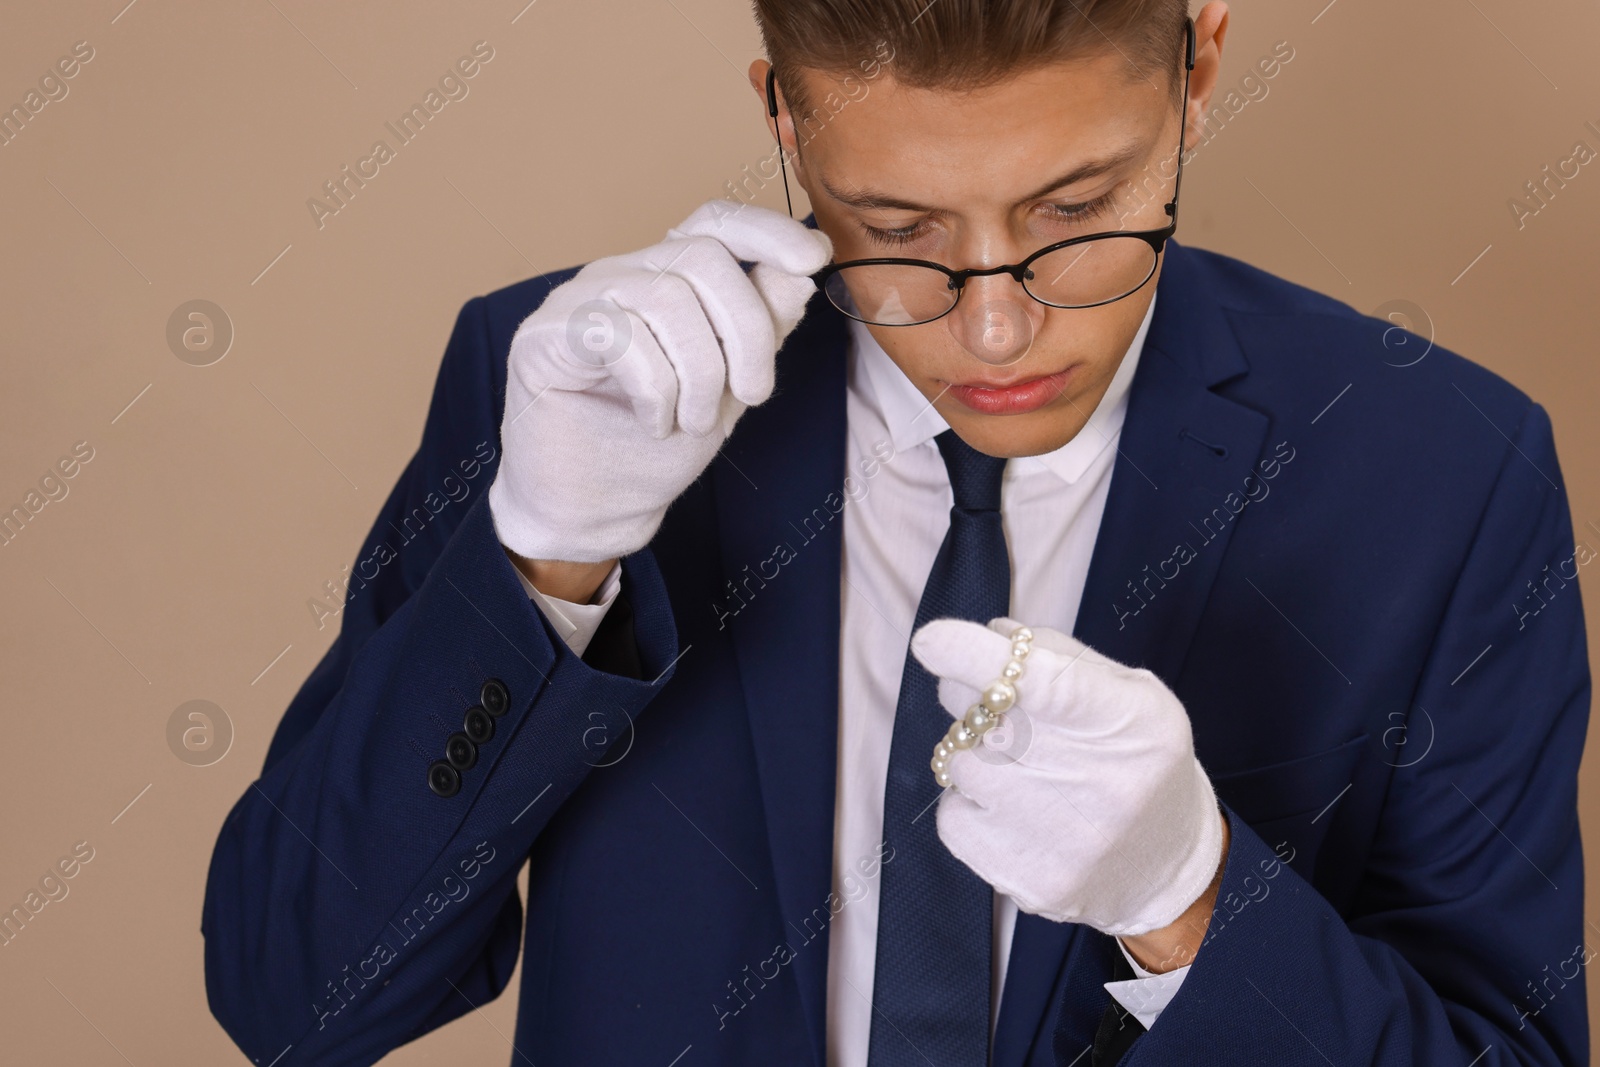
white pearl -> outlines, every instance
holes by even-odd
[[[964,722],[956,722],[947,736],[948,742],[957,750],[970,749],[979,739],[978,734],[970,729]]]
[[[1020,661],[1013,659],[1006,664],[1001,673],[1003,678],[1013,681],[1021,676],[1024,671],[1024,666]]]
[[[941,740],[935,747],[934,752],[935,758],[942,759],[947,759],[954,754],[954,749],[947,741]]]
[[[1019,642],[1012,645],[1011,652],[1013,659],[1022,661],[1027,659],[1030,649],[1030,645]]]
[[[1004,681],[998,680],[989,684],[983,695],[982,703],[988,708],[996,712],[1002,712],[1010,708],[1016,699],[1016,691],[1010,684]]]
[[[1012,632],[1011,637],[1012,641],[1031,641],[1034,635],[1029,627],[1021,626]]]
[[[991,726],[993,721],[989,711],[981,705],[974,705],[967,713],[965,720],[966,727],[975,734],[981,734]]]

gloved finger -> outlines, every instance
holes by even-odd
[[[1119,685],[1121,679],[1144,673],[1105,660],[1086,645],[1049,628],[1033,627],[1034,635],[1021,677],[1014,682],[1016,707],[1058,722],[1064,712],[1075,721],[1097,718],[1101,713],[1120,714],[1120,707],[1095,698],[1104,693],[1106,685]],[[1010,618],[987,626],[959,619],[934,619],[914,633],[910,647],[924,667],[942,679],[950,679],[981,693],[1001,677],[1001,672],[1011,657],[1012,643],[1008,635],[1016,626]],[[1044,644],[1055,644],[1063,650],[1057,653]],[[1110,664],[1110,672],[1101,669],[1100,664]]]
[[[984,830],[983,819],[990,811],[984,803],[953,780],[954,788],[945,790],[939,801],[938,816],[942,836],[945,825],[958,828],[963,831],[955,837],[974,838],[982,836]]]
[[[818,291],[816,284],[809,276],[792,275],[763,264],[757,264],[750,273],[750,279],[768,307],[778,342],[787,337],[802,319],[809,303]]]
[[[774,383],[774,356],[780,336],[775,330],[780,316],[791,314],[786,306],[775,312],[762,288],[769,283],[767,266],[758,264],[749,276],[731,253],[716,240],[706,237],[676,238],[639,254],[633,269],[641,273],[648,271],[652,281],[668,274],[682,278],[692,287],[701,309],[721,343],[728,386],[748,405],[763,402],[770,394]],[[780,295],[796,285],[815,290],[809,279],[795,279],[775,271],[776,287]],[[660,291],[649,291],[640,303],[661,299]],[[784,333],[794,325],[791,320],[784,327]]]
[[[678,374],[638,312],[628,310],[632,331],[627,348],[610,366],[611,372],[636,420],[657,440],[665,439],[672,432],[677,404]]]
[[[820,270],[832,255],[831,242],[823,231],[812,229],[782,213],[752,205],[714,198],[697,208],[686,220],[668,231],[668,237],[706,236],[716,239],[739,260],[770,265],[788,274],[808,276]]]
[[[1057,922],[1084,922],[1084,887],[1092,869],[1094,882],[1110,881],[1125,886],[1150,886],[1151,878],[1133,862],[1127,850],[1118,848],[1083,810],[1083,806],[1051,794],[1060,808],[1050,805],[1059,820],[1052,832],[1077,840],[1068,853],[1085,858],[1086,869],[1054,870],[1042,879],[1037,824],[1016,817],[1003,797],[998,804],[958,804],[959,793],[952,791],[941,800],[936,826],[944,847],[998,891],[1012,898],[1022,912],[1041,915]],[[1027,800],[1037,807],[1040,799],[1030,796]]]
[[[947,851],[981,879],[994,885],[993,863],[989,862],[987,843],[989,828],[986,823],[984,810],[971,798],[955,790],[947,790],[938,803],[936,817],[936,832]]]
[[[1104,673],[1099,669],[1108,667],[1117,673],[1130,670],[1108,659],[1088,645],[1069,634],[1049,627],[1031,626],[1032,638],[1024,677],[1036,687],[1043,685],[1060,692],[1069,705],[1078,704],[1070,697],[1091,691],[1097,683],[1092,678]],[[990,627],[1008,636],[1015,627],[1005,628],[991,620]],[[1087,709],[1073,705],[1070,709],[1075,718]],[[1070,685],[1070,691],[1059,689],[1063,684]]]
[[[917,659],[930,673],[940,678],[950,678],[980,690],[996,679],[1010,657],[1011,641],[980,623],[954,618],[938,618],[927,622],[912,635],[910,647]]]
[[[735,425],[748,406],[729,391],[724,391],[721,400],[721,430],[724,441],[732,434]]]
[[[536,312],[519,325],[510,345],[508,360],[508,376],[521,386],[529,400],[529,407],[551,390],[581,391],[607,376],[608,370],[586,352],[580,355],[571,352],[566,336],[558,335],[548,321],[539,319]],[[580,346],[585,333],[595,336],[610,329],[607,321],[597,324],[580,322],[576,330],[580,337]],[[508,409],[504,417],[510,419],[520,418],[525,408],[514,413]],[[614,315],[622,319],[626,314],[617,308]],[[596,312],[596,318],[608,319]]]
[[[1037,854],[1033,841],[1019,840],[1016,828],[1008,825],[1002,814],[988,808],[956,790],[949,790],[939,802],[936,818],[936,830],[945,848],[975,874],[1003,894],[1018,899],[1024,895],[1024,888],[1017,877],[1019,857]]]
[[[807,278],[796,278],[757,263],[747,279],[762,305],[761,319],[769,332],[770,343],[762,348],[753,345],[730,348],[727,353],[729,388],[745,405],[759,405],[769,398],[775,386],[775,359],[782,340],[798,322],[810,293],[815,291],[815,285]]]
[[[774,387],[774,358],[777,348],[799,322],[817,287],[810,277],[832,258],[832,244],[827,235],[770,210],[718,200],[709,202],[682,224],[669,232],[669,236],[712,236],[739,260],[754,263],[748,279],[764,303],[773,333],[771,346],[727,347],[729,388],[748,405],[764,403]]]
[[[955,718],[963,718],[966,712],[978,700],[980,690],[958,679],[952,678],[939,678],[937,684],[938,698],[941,706]]]
[[[1104,656],[1072,635],[1049,627],[1030,626],[1034,636],[1031,643],[1033,647],[1046,649],[1061,656],[1071,659],[1081,656],[1088,661],[1104,665],[1123,666]],[[1000,617],[989,621],[989,628],[1005,637],[1023,623],[1007,617]]]
[[[645,282],[649,296],[642,296],[636,288],[630,288],[629,295],[637,300],[637,314],[672,367],[675,375],[675,414],[677,425],[690,434],[703,437],[717,431],[725,380],[725,363],[722,345],[698,298],[693,283],[681,276],[668,273]]]
[[[692,288],[703,314],[719,339],[727,385],[745,404],[758,404],[770,396],[774,379],[774,358],[779,336],[775,331],[775,316],[760,288],[755,272],[747,276],[738,261],[716,241],[704,238],[673,242],[682,248],[673,256],[672,273],[684,279]],[[815,288],[808,278],[803,283]]]

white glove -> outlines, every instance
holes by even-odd
[[[1210,781],[1194,754],[1189,720],[1181,703],[1153,673],[1113,662],[1066,633],[1034,626],[1031,650],[1015,683],[1015,703],[974,747],[954,752],[947,771],[952,787],[941,797],[937,815],[938,834],[950,852],[1025,911],[1056,921],[1084,923],[1111,935],[1129,936],[1168,926],[1207,890],[1221,863],[1222,815]],[[915,632],[910,647],[923,666],[939,679],[939,702],[959,720],[1011,659],[1010,634],[1022,623],[1001,617],[984,625],[959,619],[933,619]]]
[[[602,562],[639,550],[652,539],[668,507],[709,464],[747,406],[767,400],[774,386],[775,352],[802,316],[816,286],[810,277],[832,257],[828,236],[771,210],[715,199],[701,206],[660,243],[640,251],[594,260],[553,291],[517,329],[510,347],[507,394],[501,429],[504,456],[488,496],[500,542],[524,558]],[[757,263],[747,276],[738,260]]]

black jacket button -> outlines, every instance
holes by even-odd
[[[483,684],[480,696],[480,703],[492,716],[499,717],[505,714],[509,709],[509,691],[503,682],[496,678],[491,678]]]
[[[466,712],[463,729],[467,737],[474,743],[481,746],[492,738],[495,730],[495,720],[483,707],[474,705]]]
[[[477,762],[477,746],[463,733],[458,732],[449,736],[446,743],[446,756],[450,764],[458,771],[470,769]]]
[[[428,771],[428,783],[431,790],[441,797],[448,798],[459,792],[461,781],[460,776],[456,769],[447,762],[440,760],[430,764]]]

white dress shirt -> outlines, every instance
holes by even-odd
[[[528,595],[539,607],[546,618],[563,638],[572,652],[580,657],[584,654],[609,607],[620,590],[621,578],[621,566],[619,560],[612,567],[588,603],[580,604],[548,596],[538,590],[518,568],[517,572]]]
[[[833,889],[846,903],[832,920],[829,937],[826,1022],[828,1067],[865,1067],[868,1052],[878,916],[878,871],[872,863],[882,839],[883,804],[894,715],[912,627],[923,588],[947,529],[952,495],[945,466],[933,438],[949,426],[897,367],[863,324],[852,320],[847,371],[847,448],[841,584],[840,688]],[[1085,429],[1052,453],[1008,461],[1002,481],[1001,514],[1011,562],[1010,617],[1072,633],[1107,495],[1128,393],[1153,313],[1152,307]],[[582,654],[621,585],[617,564],[588,605],[545,597],[523,578],[525,589],[577,654]],[[1105,984],[1109,993],[1148,1029],[1180,986],[1188,967],[1155,976],[1139,965],[1122,949],[1138,978]],[[1017,911],[1009,896],[994,894],[991,1028],[997,1017]]]

